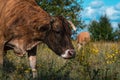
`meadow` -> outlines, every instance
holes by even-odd
[[[66,60],[58,56],[53,52],[44,44],[38,47],[37,52],[38,50],[37,57],[37,64],[38,76],[37,80],[120,80],[120,47],[119,42],[91,42],[79,50],[77,50],[76,43],[74,40],[73,43],[77,53],[76,57],[74,59]],[[33,80],[31,70],[29,66],[29,62],[27,56],[27,55],[23,57],[17,57],[12,51],[8,51],[4,58],[4,63],[5,61],[4,68],[4,73],[2,77],[0,77],[0,80]]]

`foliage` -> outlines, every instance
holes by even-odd
[[[39,5],[46,11],[49,13],[51,14],[49,15],[55,16],[59,15],[63,16],[67,19],[72,21],[76,26],[77,24],[77,27],[79,27],[83,28],[84,26],[83,25],[83,21],[81,19],[80,13],[82,9],[81,4],[82,4],[82,0],[81,1],[71,0],[36,0],[38,4]]]
[[[98,36],[100,32],[99,27],[99,23],[98,22],[94,20],[95,21],[93,21],[89,24],[89,28],[88,28],[92,35],[91,37],[93,38],[91,39],[98,40],[96,41],[100,40],[99,36]]]
[[[95,21],[92,21],[89,26],[89,31],[91,32],[93,39],[98,41],[101,40],[110,41],[114,39],[113,30],[113,29],[109,20],[107,16],[105,15],[103,16],[101,16],[99,20],[99,22]]]
[[[120,23],[118,23],[118,27],[115,31],[114,33],[115,39],[116,41],[120,41]]]
[[[99,22],[101,33],[100,34],[100,38],[103,40],[112,40],[113,38],[113,34],[112,36],[113,30],[113,29],[109,20],[107,16],[105,14],[103,17],[102,15]]]
[[[119,43],[107,42],[92,42],[82,48],[80,49],[82,50],[77,50],[77,55],[75,59],[67,60],[61,58],[54,54],[46,45],[42,45],[38,47],[37,61],[38,79],[36,80],[120,80],[120,67],[119,69],[120,63],[120,48]],[[14,55],[12,51],[8,51],[8,52],[4,59],[5,60],[4,69],[4,73],[2,77],[0,77],[0,80],[19,80],[17,79],[24,80],[32,80],[31,69],[29,68],[29,64],[27,55],[21,58]],[[73,42],[75,48],[76,50],[76,42]]]

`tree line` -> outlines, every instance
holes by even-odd
[[[92,40],[95,41],[102,41],[100,40],[107,41],[119,41],[120,39],[120,24],[117,25],[119,26],[115,31],[113,28],[108,17],[106,16],[108,15],[104,15],[100,17],[99,21],[94,20],[90,22],[88,29],[91,34]]]

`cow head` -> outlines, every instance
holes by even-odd
[[[46,37],[43,42],[47,44],[49,48],[50,48],[58,55],[66,59],[72,58],[75,57],[75,51],[71,42],[71,37],[70,39],[71,35],[71,29],[70,29],[68,21],[61,16],[57,16],[59,17],[52,17],[51,25],[51,29],[46,33]]]

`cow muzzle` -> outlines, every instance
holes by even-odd
[[[76,53],[74,49],[68,49],[64,52],[65,53],[60,56],[63,57],[65,59],[70,59],[75,57]]]

